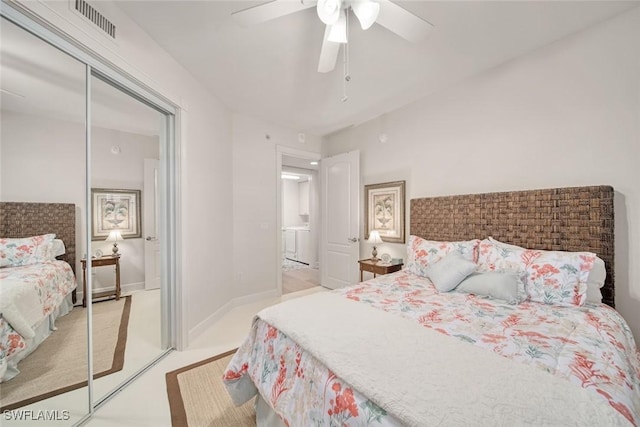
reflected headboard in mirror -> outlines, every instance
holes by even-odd
[[[605,262],[607,277],[602,291],[603,303],[615,308],[614,266],[614,190],[611,186],[590,186],[462,195],[412,199],[410,203],[410,233],[428,240],[445,241],[455,241],[486,238],[490,236],[500,241],[532,249],[593,252]]]
[[[56,238],[61,239],[65,245],[65,254],[59,258],[69,263],[75,274],[76,258],[75,204],[59,203],[34,203],[12,202],[0,202],[0,237],[20,238],[52,233],[56,234]]]

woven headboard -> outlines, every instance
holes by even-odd
[[[615,307],[614,276],[614,189],[609,186],[591,186],[523,191],[478,194],[412,199],[410,210],[410,234],[430,240],[447,241],[467,240],[476,238],[481,239],[491,236],[498,240],[527,248],[536,249],[593,252],[605,261],[607,276],[603,290],[603,303]]]
[[[54,233],[65,243],[66,253],[60,258],[69,263],[75,273],[76,247],[75,222],[76,213],[74,204],[50,203],[31,203],[9,202],[0,202],[0,236],[13,238],[26,237],[50,233]]]

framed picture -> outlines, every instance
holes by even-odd
[[[365,238],[368,238],[371,231],[376,230],[378,231],[383,241],[395,243],[405,243],[405,181],[392,182],[379,184],[365,185]]]
[[[92,240],[105,240],[109,235],[112,230],[119,230],[124,239],[141,237],[141,190],[110,189],[92,188]]]

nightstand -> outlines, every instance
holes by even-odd
[[[121,290],[120,283],[120,267],[119,263],[120,255],[110,256],[105,256],[91,259],[91,267],[98,267],[114,265],[115,267],[115,288],[116,289],[97,293],[92,295],[93,299],[104,298],[104,297],[115,296],[116,301],[120,299]],[[87,264],[86,259],[81,259],[83,274],[83,307],[86,307],[87,285],[86,270]]]
[[[368,259],[358,260],[360,267],[360,281],[363,282],[363,272],[365,271],[373,273],[375,279],[377,274],[387,274],[395,272],[400,271],[403,265],[402,261],[401,263],[385,263],[379,259],[375,260]]]

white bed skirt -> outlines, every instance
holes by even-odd
[[[258,392],[255,404],[256,417],[256,421],[257,427],[287,427],[283,422]]]
[[[27,347],[24,351],[16,354],[7,361],[5,366],[0,366],[0,383],[7,381],[19,374],[18,363],[36,350],[40,344],[56,330],[55,323],[56,319],[69,313],[73,308],[72,293],[69,293],[64,299],[58,308],[38,325],[35,329],[35,336],[25,340]]]

